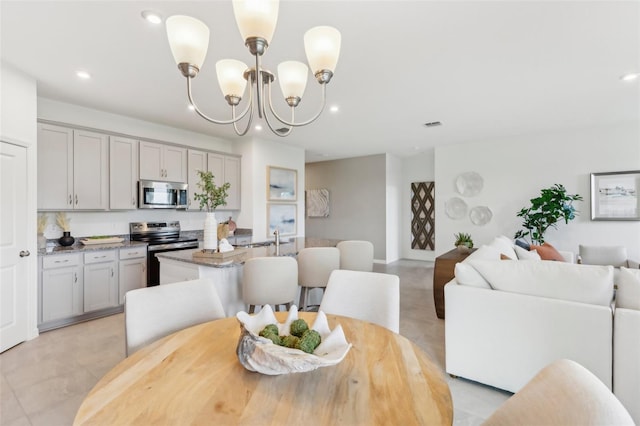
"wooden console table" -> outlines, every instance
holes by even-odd
[[[435,258],[433,285],[433,294],[436,313],[438,318],[443,319],[445,318],[445,310],[444,287],[447,282],[454,278],[454,269],[456,263],[461,262],[473,252],[475,248],[468,253],[462,253],[455,248]]]

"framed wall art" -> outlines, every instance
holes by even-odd
[[[329,216],[329,190],[324,188],[320,189],[310,189],[306,191],[306,206],[307,216],[311,218],[324,218]]]
[[[591,173],[591,220],[627,220],[636,221],[640,220],[640,199],[637,192],[640,188],[640,170],[635,171],[630,171],[599,173]]]
[[[275,230],[279,230],[280,235],[296,235],[297,204],[269,203],[267,208],[268,216],[267,220],[268,228],[268,236],[272,236]]]
[[[293,201],[297,200],[297,171],[293,169],[290,169],[268,166],[267,174],[268,196],[268,201]]]

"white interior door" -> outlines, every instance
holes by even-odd
[[[28,262],[26,258],[29,254],[27,247],[27,152],[26,148],[0,141],[0,210],[0,353],[28,339]]]

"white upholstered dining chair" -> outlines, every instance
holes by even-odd
[[[342,315],[367,321],[383,326],[394,332],[399,334],[399,277],[395,275],[371,272],[343,270],[335,270],[331,274],[319,309],[328,314]]]
[[[284,305],[288,311],[296,297],[298,289],[298,265],[295,259],[289,256],[277,256],[275,257],[256,257],[248,259],[243,265],[242,290],[242,298],[244,303],[249,306],[248,312],[253,313],[256,306],[273,305],[277,311],[280,305]]]
[[[550,364],[541,370],[523,387],[498,408],[482,425],[489,426],[536,425],[556,426],[577,425],[585,426],[594,425],[634,425],[631,416],[614,394],[591,372],[576,362],[566,359],[560,359]]]
[[[340,252],[340,269],[371,272],[373,268],[374,245],[369,241],[355,240],[346,240],[344,241],[340,241],[336,246]]]
[[[126,349],[127,356],[147,345],[161,338],[180,330],[191,326],[225,317],[224,309],[213,282],[207,279],[195,280],[137,289],[125,293],[125,327]]]
[[[299,308],[306,311],[308,308],[308,302],[309,294],[312,289],[316,288],[323,292],[323,294],[331,273],[335,270],[340,268],[340,252],[338,248],[334,247],[312,247],[300,249],[297,256],[298,268],[298,283],[300,286],[300,297]]]

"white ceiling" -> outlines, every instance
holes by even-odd
[[[265,127],[260,136],[306,149],[308,162],[389,152],[403,157],[443,144],[510,138],[518,135],[639,120],[640,113],[640,82],[625,83],[618,80],[622,74],[640,70],[640,2],[636,1],[290,1],[282,0],[277,30],[263,61],[274,72],[278,62],[292,58],[306,62],[302,40],[305,30],[318,25],[335,25],[342,33],[342,51],[335,75],[328,87],[328,105],[339,105],[340,113],[325,112],[314,124],[296,130],[287,138],[274,137]],[[0,1],[1,59],[37,79],[39,96],[234,140],[232,128],[210,124],[187,110],[186,83],[173,62],[163,25],[154,26],[141,19],[141,10],[157,10],[165,17],[179,13],[196,17],[210,26],[211,38],[207,60],[194,83],[194,96],[206,114],[226,120],[231,113],[219,90],[215,76],[215,61],[228,57],[252,63],[234,22],[231,1]],[[296,113],[300,120],[316,112],[320,89],[311,76],[306,94]],[[87,69],[93,79],[81,82],[75,75],[76,69]],[[287,112],[278,85],[274,90],[282,116]],[[424,122],[442,121],[441,127],[425,128]]]

